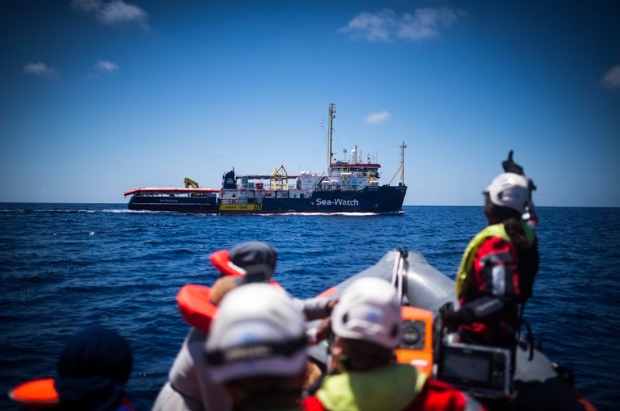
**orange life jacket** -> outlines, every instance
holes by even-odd
[[[217,311],[217,307],[211,300],[211,288],[202,285],[192,284],[187,284],[181,288],[176,297],[177,303],[182,317],[189,325],[205,333],[209,333],[210,324]],[[242,268],[237,266],[229,260],[229,250],[220,250],[211,254],[209,258],[214,267],[224,276],[231,276],[239,278],[243,278],[245,274]],[[275,281],[272,278],[269,283],[280,288],[282,287]]]

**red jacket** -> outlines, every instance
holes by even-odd
[[[486,409],[475,400],[444,382],[436,380],[429,380],[417,370],[409,365],[403,364],[392,364],[386,367],[367,372],[349,373],[326,377],[320,389],[314,394],[303,399],[301,403],[303,411],[348,411],[360,408],[372,411],[470,411]]]
[[[461,311],[467,312],[464,316],[474,321],[460,327],[461,336],[473,338],[471,342],[495,345],[503,345],[512,341],[517,325],[519,305],[530,297],[534,279],[537,271],[539,258],[536,239],[534,238],[530,246],[519,253],[513,243],[506,236],[496,235],[477,240],[472,240],[474,247],[468,249],[473,255],[472,263],[460,269],[465,270],[467,278],[459,296]]]
[[[411,404],[402,410],[384,410],[387,411],[474,411],[478,410],[483,411],[486,409],[477,402],[471,400],[468,396],[452,387],[446,383],[438,380],[428,380],[423,389],[415,398]],[[307,411],[336,411],[326,409],[316,396],[311,396],[302,400],[302,410]]]

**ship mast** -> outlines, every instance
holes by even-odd
[[[400,161],[401,165],[400,166],[400,170],[399,185],[401,186],[405,186],[404,177],[404,151],[407,146],[406,145],[404,141],[400,147],[401,148],[400,157]]]
[[[329,110],[328,133],[328,167],[331,168],[333,155],[332,149],[333,127],[333,120],[335,117],[336,110],[335,109],[335,105],[334,103],[330,103]]]

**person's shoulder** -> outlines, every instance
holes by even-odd
[[[500,236],[491,235],[483,239],[478,248],[478,255],[481,256],[491,253],[502,252],[515,247],[510,241]]]

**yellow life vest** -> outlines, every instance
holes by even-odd
[[[462,298],[468,285],[473,266],[473,261],[477,251],[481,244],[489,237],[499,237],[508,242],[512,242],[506,231],[503,223],[498,224],[489,225],[477,234],[470,242],[464,252],[456,278],[456,295],[458,299]],[[522,226],[526,235],[528,246],[533,244],[536,235],[530,226],[523,222]]]
[[[399,364],[393,363],[370,372],[347,372],[326,377],[315,395],[327,410],[366,411],[401,410],[408,406],[422,390],[428,378],[423,372],[408,364]]]

